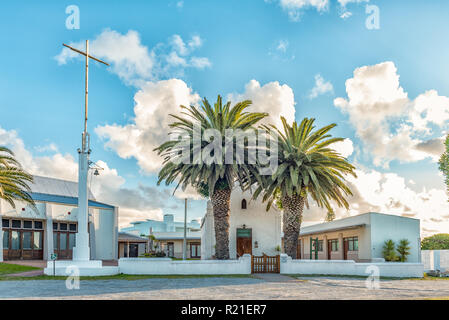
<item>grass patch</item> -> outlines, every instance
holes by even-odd
[[[253,278],[252,275],[192,275],[137,275],[117,274],[119,275],[105,276],[84,276],[80,277],[80,280],[129,280],[127,281],[146,279],[155,279],[159,278],[164,279],[172,279],[195,278]],[[60,276],[38,275],[40,276],[26,277],[16,277],[0,276],[0,281],[11,281],[34,280],[66,280],[68,276]]]
[[[24,272],[38,270],[42,268],[27,266],[12,264],[4,263],[0,263],[0,277],[4,275],[18,273]]]

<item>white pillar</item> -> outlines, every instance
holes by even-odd
[[[338,240],[339,252],[340,260],[344,260],[344,246],[343,233],[339,233],[338,236],[339,237]]]
[[[54,253],[54,248],[55,244],[53,242],[53,232],[52,211],[52,204],[48,203],[46,203],[45,208],[46,220],[45,225],[44,244],[43,259],[45,260],[49,260],[52,253]]]
[[[88,230],[88,193],[87,182],[88,172],[89,150],[79,150],[78,189],[78,231],[76,235],[76,245],[73,249],[73,260],[80,261],[89,261],[90,259],[89,237]],[[84,133],[83,135],[83,141],[85,138]]]

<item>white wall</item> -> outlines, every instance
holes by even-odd
[[[392,239],[395,243],[397,245],[401,239],[407,239],[410,243],[411,250],[407,260],[407,262],[421,262],[420,239],[420,220],[393,215],[388,215],[376,213],[370,213],[371,235],[371,246],[372,258],[384,258],[382,253],[384,242],[387,240]]]
[[[421,253],[422,258],[422,262],[424,266],[424,270],[426,271],[435,270],[445,271],[449,271],[449,250],[422,250]]]
[[[230,214],[229,242],[230,258],[237,259],[236,238],[237,228],[241,228],[245,223],[246,229],[252,229],[252,251],[253,255],[261,255],[264,253],[268,255],[275,255],[280,253],[275,250],[277,246],[281,247],[281,213],[274,205],[267,213],[266,204],[259,200],[255,201],[250,199],[252,195],[248,191],[243,194],[237,186],[231,193]],[[207,211],[204,219],[205,219],[201,232],[202,259],[210,259],[214,254],[215,237],[212,207],[209,202]],[[247,203],[247,209],[241,209],[241,203],[242,199],[246,199]],[[258,248],[254,247],[257,240]]]
[[[116,222],[116,218],[117,214],[116,210],[106,209],[90,209],[92,213],[92,218],[94,226],[94,235],[94,259],[107,260],[117,259],[118,249],[118,230]]]
[[[372,273],[367,268],[371,266],[377,267],[379,271],[379,276],[390,277],[423,277],[423,264],[419,263],[401,263],[397,262],[379,263],[357,263],[352,260],[294,260],[282,253],[280,264],[280,274],[310,274],[333,275],[347,275],[368,276]]]
[[[251,255],[245,255],[237,260],[172,260],[168,258],[123,258],[119,259],[119,266],[120,272],[124,274],[171,275],[188,275],[199,274],[203,275],[236,274],[251,274]]]

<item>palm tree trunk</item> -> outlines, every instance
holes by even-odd
[[[216,241],[215,254],[216,259],[229,259],[229,227],[230,209],[230,205],[231,189],[230,188],[226,189],[220,190],[215,190],[211,196],[211,200],[213,208],[214,219],[215,237]]]
[[[299,196],[283,196],[281,200],[283,208],[283,222],[284,244],[284,252],[288,255],[293,259],[297,259],[297,247],[299,235],[300,228],[305,201],[305,197]]]

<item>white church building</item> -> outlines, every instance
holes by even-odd
[[[281,220],[282,216],[281,211],[274,205],[266,212],[266,204],[259,200],[251,200],[252,196],[249,191],[243,192],[238,188],[234,188],[231,194],[230,209],[229,247],[231,259],[236,259],[244,254],[249,254],[259,256],[265,254],[273,256],[280,254],[281,246]],[[208,201],[206,214],[202,220],[201,227],[201,259],[212,259],[215,254],[215,242],[214,219],[211,201]]]
[[[19,201],[15,202],[16,209],[5,201],[0,199],[0,216],[2,223],[2,229],[0,233],[0,261],[7,260],[50,260],[51,253],[56,253],[59,260],[68,260],[72,259],[78,228],[78,183],[74,182],[51,178],[34,176],[34,183],[30,185],[32,190],[31,195],[36,204],[37,210],[33,210],[30,206]],[[96,201],[89,189],[88,205],[89,209],[88,228],[91,260],[110,260],[117,259],[118,251],[118,207]]]

